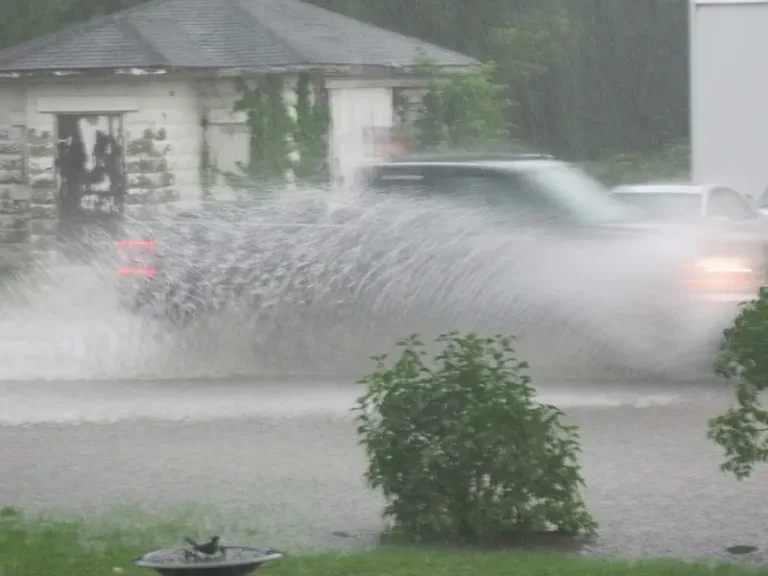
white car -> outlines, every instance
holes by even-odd
[[[677,222],[697,226],[714,226],[728,231],[744,241],[744,245],[768,246],[768,219],[749,198],[726,186],[678,183],[648,183],[618,186],[611,191],[611,196],[628,204],[654,219]],[[726,253],[703,259],[690,265],[687,276],[683,281],[700,299],[728,303],[740,302],[756,296],[764,274],[761,250],[753,248],[743,253]]]
[[[618,186],[611,191],[612,196],[657,218],[674,220],[711,219],[726,221],[742,222],[761,218],[760,212],[750,199],[732,188],[718,185],[703,185],[688,183],[646,183]]]

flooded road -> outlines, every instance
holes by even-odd
[[[382,501],[363,484],[364,455],[356,443],[350,408],[360,389],[349,383],[283,381],[255,382],[244,380],[217,381],[0,383],[0,503],[35,510],[75,511],[94,507],[104,511],[121,504],[139,503],[155,511],[171,510],[194,500],[257,530],[267,544],[295,551],[328,548],[354,548],[375,545]],[[610,554],[637,555],[718,556],[727,545],[746,542],[762,546],[768,534],[768,469],[762,469],[750,480],[740,483],[718,471],[720,453],[705,437],[705,421],[728,403],[728,391],[721,385],[707,383],[696,385],[610,385],[546,386],[541,389],[541,399],[560,405],[582,428],[588,503],[601,525],[597,551]]]

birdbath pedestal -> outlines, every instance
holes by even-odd
[[[163,576],[245,576],[251,573],[263,564],[282,558],[282,554],[269,549],[244,546],[221,546],[216,554],[204,554],[188,548],[167,549],[150,552],[138,558],[133,562],[136,566],[153,569]]]

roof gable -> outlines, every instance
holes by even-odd
[[[466,67],[478,64],[474,59],[425,42],[373,26],[297,0],[153,0],[131,9],[70,27],[59,32],[0,52],[0,72],[21,72],[69,70],[102,70],[132,68],[195,69],[213,68],[270,69],[275,68],[352,66],[397,68],[410,65],[419,57],[427,58],[440,66]]]

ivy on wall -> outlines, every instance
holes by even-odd
[[[212,197],[212,189],[216,182],[220,173],[214,152],[211,148],[206,136],[208,125],[208,119],[206,115],[202,116],[201,124],[203,135],[200,152],[199,172],[199,176],[203,200],[210,200]]]
[[[295,115],[286,96],[285,78],[279,74],[266,75],[252,86],[241,80],[237,86],[239,96],[233,111],[245,113],[250,145],[248,162],[240,166],[240,175],[226,175],[232,184],[242,184],[244,180],[278,182],[295,179],[302,181],[327,181],[328,134],[330,121],[328,97],[322,77],[318,74],[300,73],[295,86]],[[402,127],[407,124],[414,106],[419,110],[414,125],[416,147],[424,149],[445,148],[467,148],[510,141],[510,131],[505,118],[505,109],[509,104],[502,96],[504,88],[494,82],[494,67],[489,64],[474,70],[446,77],[431,62],[418,62],[414,74],[426,81],[420,102],[412,103],[404,90],[393,91],[393,103],[397,124]]]
[[[284,77],[277,75],[266,75],[253,87],[242,81],[237,85],[239,97],[233,110],[245,113],[250,139],[250,151],[247,165],[240,166],[243,176],[253,180],[283,181],[290,176],[306,180],[324,176],[327,151],[327,135],[329,124],[327,97],[322,78],[314,77],[308,73],[301,73],[296,86],[295,116],[290,113],[290,103],[286,102]]]
[[[403,127],[407,126],[410,116],[413,104],[408,95],[408,89],[402,88],[393,88],[393,109],[395,122],[398,127]]]
[[[238,83],[239,98],[234,107],[235,112],[245,112],[249,135],[249,157],[247,165],[240,167],[249,178],[263,180],[281,179],[290,167],[288,135],[290,131],[292,122],[284,101],[284,88],[283,79],[277,75],[268,75],[252,88],[242,81]]]
[[[299,75],[297,86],[296,121],[294,132],[294,138],[300,157],[296,170],[297,177],[307,179],[327,178],[328,134],[330,123],[330,115],[327,92],[322,76],[305,73]]]

